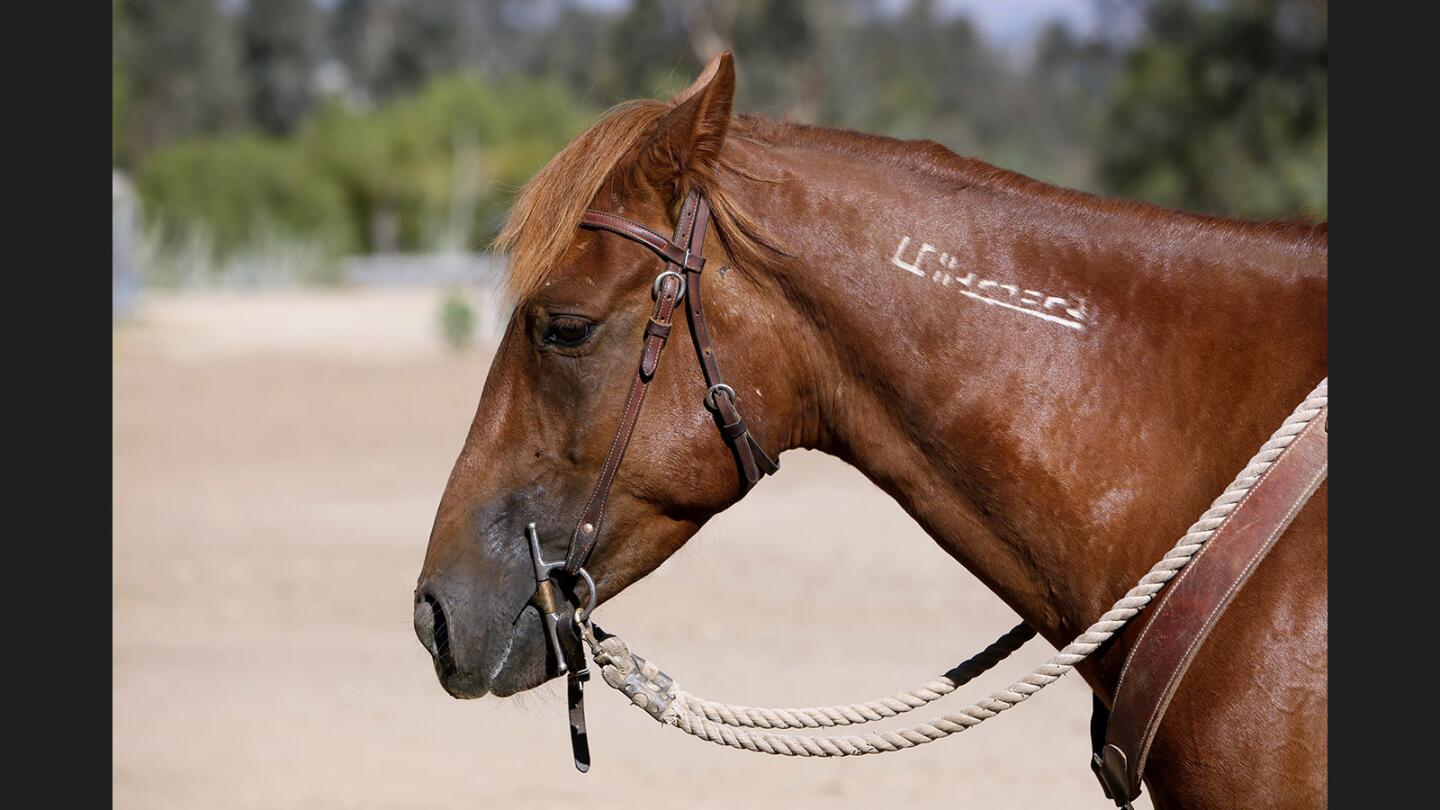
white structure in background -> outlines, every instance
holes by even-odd
[[[492,253],[452,251],[448,252],[407,254],[388,253],[352,256],[343,260],[342,276],[345,283],[360,286],[425,286],[450,287],[461,291],[475,305],[476,317],[474,337],[480,341],[495,342],[502,336],[509,314],[504,287],[505,258]]]
[[[112,170],[112,321],[117,320],[127,313],[140,287],[136,259],[139,236],[139,203],[132,184],[122,171]]]

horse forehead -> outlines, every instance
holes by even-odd
[[[640,283],[661,270],[660,263],[641,247],[627,244],[622,238],[577,228],[577,235],[563,259],[549,271],[535,292],[534,299],[543,302],[555,298],[572,298],[578,295],[583,299],[593,301],[609,292],[630,288]]]

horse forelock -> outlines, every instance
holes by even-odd
[[[555,156],[522,188],[503,228],[492,245],[496,250],[508,253],[507,287],[511,295],[521,299],[543,284],[551,269],[556,266],[573,240],[582,216],[621,161],[649,136],[655,123],[671,108],[663,101],[647,99],[625,102],[610,109]]]
[[[519,301],[543,286],[574,240],[582,216],[610,181],[617,180],[616,189],[630,189],[640,178],[616,175],[623,165],[655,132],[657,122],[674,107],[672,103],[650,99],[626,101],[603,113],[595,123],[559,152],[522,188],[501,231],[492,244],[494,249],[508,254],[507,292]],[[679,197],[688,191],[687,184],[699,185],[710,201],[717,236],[733,256],[745,266],[762,265],[785,254],[759,224],[741,209],[714,177],[721,172],[750,181],[765,182],[733,162],[728,152],[722,152],[718,165],[681,180]],[[759,120],[739,115],[731,124],[731,135],[746,135]]]

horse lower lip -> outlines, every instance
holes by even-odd
[[[442,679],[442,686],[451,697],[461,700],[482,698],[490,694],[489,690],[485,687],[466,682],[458,682],[454,679]]]

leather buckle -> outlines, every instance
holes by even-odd
[[[714,410],[718,408],[715,397],[717,393],[726,393],[733,406],[736,400],[736,395],[734,389],[730,386],[724,383],[718,383],[709,387],[704,398],[704,403],[709,409]]]
[[[678,282],[678,290],[675,296],[675,300],[677,303],[684,298],[686,290],[686,282],[684,276],[680,273],[675,271],[667,270],[657,276],[652,284],[652,299],[658,299],[665,279],[668,277],[674,277]],[[687,259],[689,255],[687,252]]]
[[[1113,800],[1114,796],[1111,790],[1110,785],[1106,777],[1102,757],[1097,753],[1092,753],[1092,757],[1090,765],[1091,769],[1098,781],[1106,798]]]
[[[1091,767],[1107,799],[1114,801],[1120,810],[1133,810],[1130,799],[1125,798],[1129,787],[1125,784],[1127,777],[1123,771],[1117,775],[1107,765],[1100,752],[1092,752]]]
[[[691,250],[687,247],[682,260],[681,266],[684,270],[698,274],[702,272],[706,262],[705,257],[692,254]]]

